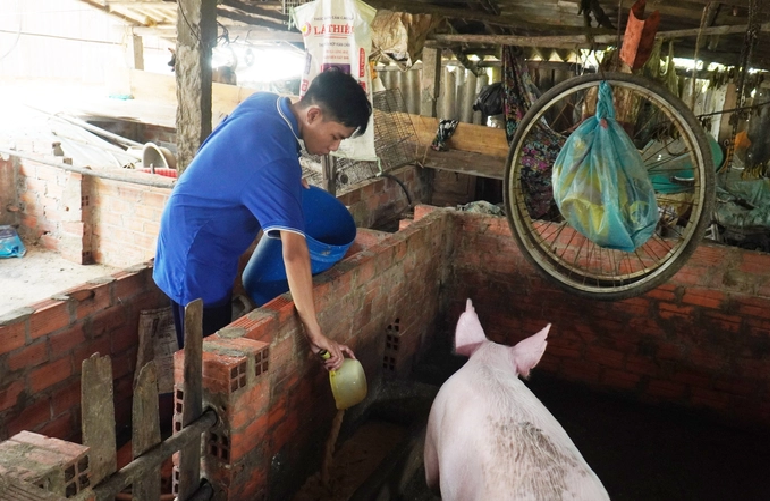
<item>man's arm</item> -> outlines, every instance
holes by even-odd
[[[323,349],[327,350],[332,355],[325,363],[327,369],[336,370],[341,366],[344,352],[354,358],[353,352],[347,347],[325,337],[322,333],[316,317],[313,300],[313,288],[310,256],[304,235],[289,231],[281,231],[282,249],[289,287],[298,313],[305,326],[305,331],[312,349],[316,353]]]

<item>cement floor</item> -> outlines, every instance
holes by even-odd
[[[770,429],[767,434],[746,432],[715,423],[701,415],[680,410],[650,406],[590,391],[583,386],[553,379],[535,369],[527,385],[559,421],[604,485],[613,501],[722,501],[736,499],[744,501],[764,501],[770,499],[770,476],[766,473],[770,460]],[[443,351],[437,349],[416,372],[416,378],[424,382],[439,385],[463,364],[466,359],[451,356],[446,346]],[[418,479],[414,479],[409,501],[436,501]]]
[[[115,268],[101,265],[93,265],[83,266],[63,259],[58,253],[34,246],[27,246],[27,252],[23,258],[0,259],[0,312],[1,316],[15,309],[21,308],[46,299],[51,296],[95,278],[105,277],[119,270]]]

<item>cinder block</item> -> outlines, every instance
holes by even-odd
[[[51,438],[26,431],[22,431],[7,441],[0,444],[0,466],[5,470],[5,474],[33,484],[43,489],[64,497],[72,497],[88,489],[90,482],[89,448],[82,445]]]

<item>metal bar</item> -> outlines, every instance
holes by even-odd
[[[182,418],[182,425],[186,426],[198,419],[202,412],[203,389],[202,384],[202,367],[203,305],[202,299],[197,299],[187,305],[185,309],[184,330],[184,388]],[[178,500],[183,501],[188,501],[194,494],[200,482],[201,443],[200,436],[198,441],[190,443],[180,450],[178,467],[179,471],[179,481]]]
[[[160,188],[173,188],[175,181],[170,178],[168,181],[143,180],[138,178],[112,174],[106,171],[89,169],[68,164],[62,163],[62,157],[47,157],[57,160],[52,160],[22,153],[12,150],[8,150],[0,148],[0,154],[5,154],[22,159],[31,160],[38,163],[89,176],[110,180],[145,186]]]
[[[148,472],[159,469],[164,460],[183,448],[193,443],[200,445],[201,434],[207,431],[217,423],[218,419],[216,412],[209,408],[204,411],[200,418],[190,424],[141,456],[134,460],[100,484],[93,487],[93,491],[100,497],[109,495],[113,498],[136,479]]]

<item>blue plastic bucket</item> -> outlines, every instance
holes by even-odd
[[[303,210],[305,221],[305,234],[311,261],[311,270],[313,275],[323,272],[342,259],[355,238],[356,234],[355,222],[346,207],[338,200],[327,192],[317,187],[312,187],[303,190]],[[282,245],[280,239],[262,237],[243,272],[243,287],[258,306],[262,305],[289,290],[282,253]]]

